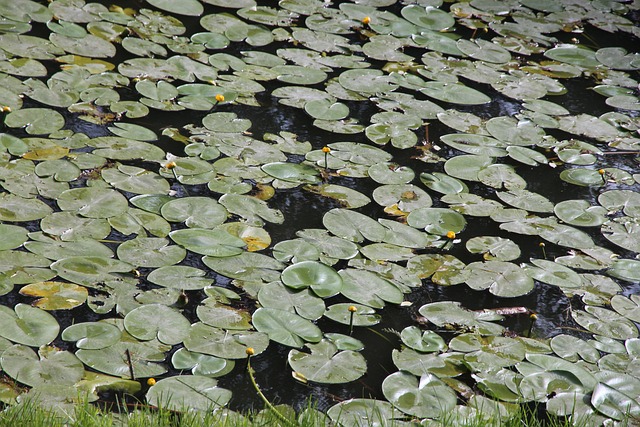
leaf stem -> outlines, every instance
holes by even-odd
[[[262,392],[257,383],[254,375],[254,371],[250,364],[251,355],[248,355],[247,360],[247,370],[252,384],[257,393],[263,401],[268,409],[273,412],[277,419],[281,421],[285,425],[291,427],[298,427],[298,423],[293,422],[291,421],[283,415],[276,409]]]

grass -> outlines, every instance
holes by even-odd
[[[245,414],[241,414],[226,410],[176,412],[165,409],[139,405],[127,410],[105,411],[90,403],[85,402],[74,406],[71,414],[62,417],[60,412],[33,404],[24,404],[6,407],[0,414],[0,427],[12,427],[16,426],[27,427],[259,427],[292,425],[302,427],[329,427],[335,425],[323,414],[310,405],[300,414],[295,414],[292,408],[285,405],[277,405],[278,415],[268,409]],[[586,427],[594,425],[590,420],[584,420],[576,424],[567,419],[553,418],[542,420],[537,417],[535,411],[521,406],[519,411],[509,419],[488,418],[480,414],[473,415],[463,423],[457,423],[451,418],[441,420],[441,424],[434,423],[424,425],[450,427],[456,426],[475,427]],[[409,425],[403,422],[395,423],[391,422],[386,426]],[[636,424],[623,422],[622,426],[631,426]],[[351,421],[344,426],[355,425]],[[285,417],[287,421],[283,421],[280,417]],[[120,406],[115,409],[126,409]]]

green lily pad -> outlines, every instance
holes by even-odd
[[[491,100],[488,96],[481,92],[464,85],[461,83],[448,83],[432,81],[425,83],[425,86],[419,91],[430,97],[438,100],[455,104],[466,105],[482,105],[490,102]]]
[[[324,339],[315,344],[307,343],[306,345],[312,353],[308,353],[296,350],[290,350],[288,357],[288,361],[295,373],[310,381],[327,384],[337,384],[350,382],[359,378],[365,374],[367,369],[365,358],[360,353],[350,350],[339,351],[335,344],[328,340]]]
[[[415,326],[410,326],[403,329],[400,336],[404,344],[413,349],[419,352],[424,353],[439,352],[444,351],[448,348],[442,337],[435,332],[430,330],[424,331],[421,330]]]
[[[469,278],[465,281],[472,289],[481,290],[488,289],[492,294],[503,297],[513,297],[525,295],[533,290],[534,286],[533,280],[518,266],[512,263],[500,261],[488,261],[471,263],[466,267],[470,273]]]
[[[520,248],[512,240],[493,236],[480,236],[469,239],[466,243],[467,250],[471,253],[478,253],[482,254],[484,259],[488,261],[510,261],[519,258],[521,253]]]
[[[229,390],[219,387],[215,379],[199,375],[181,375],[160,380],[150,388],[146,395],[149,404],[169,409],[178,411],[188,405],[195,410],[200,410],[204,411],[219,407],[225,406],[231,398],[232,394]]]
[[[369,399],[350,399],[341,402],[328,409],[327,414],[333,421],[348,425],[356,425],[364,423],[377,426],[392,425],[402,416],[389,402],[381,400]]]
[[[333,296],[340,292],[343,286],[343,281],[339,274],[332,268],[326,265],[316,261],[303,261],[292,265],[283,270],[281,277],[282,282],[286,285],[294,289],[301,289],[309,287],[319,296],[323,298]]]
[[[343,284],[341,294],[353,301],[362,304],[375,308],[383,308],[386,302],[394,304],[399,304],[404,300],[403,292],[391,282],[370,271],[347,268],[339,271]]]
[[[572,312],[572,316],[576,322],[586,329],[593,333],[607,337],[622,340],[638,337],[638,330],[636,325],[631,321],[614,311],[601,307],[587,306],[584,311],[580,310],[576,310]]]
[[[205,300],[203,305],[198,306],[196,310],[199,319],[204,323],[208,325],[229,330],[246,330],[251,329],[251,316],[246,310],[236,309],[227,305],[215,302],[209,300]]]
[[[17,304],[14,310],[5,306],[0,306],[0,316],[3,326],[0,336],[17,343],[35,347],[42,346],[48,344],[56,338],[60,329],[58,322],[52,315],[41,309],[24,304]]]
[[[451,325],[461,327],[465,327],[477,331],[482,334],[493,335],[500,335],[504,328],[497,324],[490,322],[501,320],[503,317],[492,311],[470,311],[463,308],[459,302],[443,301],[424,305],[420,307],[419,312],[431,322],[439,326]]]
[[[3,369],[10,377],[18,380],[22,383],[33,387],[48,382],[53,382],[57,385],[73,385],[83,377],[84,367],[81,361],[72,353],[49,347],[41,347],[37,355],[30,347],[22,345],[14,345],[3,352],[1,358]]]
[[[527,190],[519,189],[503,192],[497,192],[496,195],[504,202],[514,207],[534,212],[543,212],[541,213],[553,212],[554,206],[548,199],[541,195]]]
[[[223,376],[230,372],[235,367],[235,361],[224,359],[213,356],[188,351],[183,347],[174,353],[171,359],[172,364],[176,369],[185,370],[189,369],[194,376],[201,376],[213,378]]]
[[[190,228],[172,231],[169,236],[174,242],[188,250],[199,254],[217,257],[226,257],[241,254],[246,246],[245,241],[223,230],[218,229],[212,230],[201,228]]]
[[[138,237],[119,244],[117,251],[118,257],[122,259],[126,259],[131,263],[140,267],[159,267],[177,264],[185,258],[186,252],[182,247],[174,245],[170,245],[170,240],[163,238],[144,238]]]
[[[193,196],[184,198],[170,200],[161,205],[160,212],[164,218],[171,222],[184,222],[187,227],[194,228],[213,228],[221,224],[227,219],[228,213],[224,206],[217,202],[212,198]]]
[[[118,260],[112,259],[107,257],[89,256],[71,256],[73,257],[64,258],[51,264],[51,269],[54,271],[62,278],[84,286],[89,286],[106,281],[116,279],[120,276],[116,273],[129,273],[134,269],[134,265]]]
[[[158,304],[146,304],[129,312],[124,319],[124,325],[127,332],[139,340],[146,341],[156,338],[162,343],[171,345],[181,343],[189,332],[190,322],[181,314],[177,311],[164,305]]]
[[[340,208],[336,208],[327,212],[323,217],[323,224],[330,232],[339,237],[358,243],[362,243],[365,239],[374,242],[381,242],[385,237],[386,233],[386,229],[379,223],[367,216],[357,212]]]
[[[58,204],[62,210],[75,212],[82,216],[90,218],[107,218],[121,214],[127,209],[127,200],[123,195],[116,191],[103,188],[74,188],[61,193],[57,200]]]
[[[25,228],[13,225],[5,224],[0,224],[0,233],[3,237],[3,239],[0,243],[0,250],[14,249],[19,247],[29,240],[27,233],[29,232]]]
[[[306,319],[314,321],[320,318],[325,312],[325,305],[322,299],[317,296],[309,289],[295,290],[288,287],[279,282],[271,282],[271,283],[261,286],[258,295],[258,300],[263,307],[270,308],[292,312]]]
[[[346,325],[361,326],[370,326],[378,324],[381,320],[381,316],[376,313],[375,309],[365,305],[344,303],[339,303],[331,306],[328,309],[324,314],[324,316],[339,323]],[[350,306],[356,308],[355,312],[349,310]]]
[[[564,44],[548,50],[543,55],[551,59],[585,68],[594,68],[601,64],[597,59],[595,52],[585,47],[577,45],[568,45]]]
[[[397,372],[388,376],[382,383],[383,394],[394,406],[403,412],[413,416],[421,417],[439,418],[451,410],[455,406],[457,399],[455,392],[442,381],[432,374],[426,374],[418,378],[411,374],[403,372]]]
[[[219,202],[231,213],[242,216],[249,225],[262,226],[265,221],[277,224],[281,224],[284,220],[284,216],[280,210],[269,207],[266,202],[255,197],[245,195],[228,193],[219,198]]]
[[[275,259],[262,254],[250,252],[244,252],[240,254],[223,258],[206,256],[202,260],[207,266],[219,274],[232,278],[253,281],[262,281],[270,282],[280,279],[280,271],[284,268],[283,264]]]
[[[5,125],[14,128],[20,128],[24,127],[27,133],[34,135],[45,134],[50,134],[59,130],[65,125],[65,119],[61,114],[54,110],[42,108],[24,108],[19,110],[9,113],[4,120]]]
[[[262,170],[275,178],[289,182],[311,184],[316,183],[320,181],[318,170],[305,164],[290,163],[284,162],[275,162],[266,164],[261,167]]]
[[[122,334],[119,328],[112,324],[104,322],[84,322],[77,323],[66,328],[62,333],[61,338],[66,341],[75,342],[76,347],[80,349],[93,349],[97,350],[106,348],[120,341]]]
[[[285,345],[293,347],[300,348],[307,342],[315,343],[320,341],[322,337],[322,333],[319,328],[309,321],[291,312],[268,308],[259,308],[253,315],[252,321],[255,328],[259,331],[268,334],[270,339]]]
[[[466,221],[462,215],[450,209],[444,208],[420,208],[411,212],[407,218],[408,225],[417,228],[423,229],[431,234],[441,235],[445,235],[450,231],[457,233],[461,232],[466,227]]]
[[[4,191],[0,196],[0,220],[11,222],[40,220],[54,211],[45,203],[37,199],[27,199]]]
[[[185,348],[192,352],[207,354],[226,359],[243,359],[247,357],[246,350],[249,347],[253,348],[255,356],[261,353],[267,348],[269,341],[269,336],[263,332],[243,331],[229,331],[204,324],[205,323],[195,323],[191,325],[191,330],[189,335],[184,341]]]
[[[598,226],[603,224],[607,219],[606,217],[607,211],[606,209],[598,206],[592,206],[587,200],[566,200],[555,205],[554,212],[559,219],[571,225],[584,226]]]

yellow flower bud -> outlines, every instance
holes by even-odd
[[[169,162],[168,162],[163,166],[167,169],[173,169],[177,167],[177,164],[175,162],[171,161]]]
[[[224,95],[220,94],[217,94],[215,97],[216,101],[219,102],[224,102],[225,98]]]
[[[367,16],[362,19],[362,24],[367,25],[371,22],[371,18],[368,16]]]
[[[449,231],[446,233],[446,237],[449,239],[455,239],[456,235],[457,234],[453,231]]]
[[[603,175],[607,172],[603,169],[599,169],[598,172],[600,175]]]
[[[156,380],[153,378],[148,378],[147,381],[147,385],[152,386],[156,384]]]
[[[352,305],[348,307],[348,311],[352,313],[355,313],[357,311],[357,307]]]
[[[255,354],[255,352],[253,348],[251,347],[247,347],[245,351],[248,356],[251,356]]]
[[[322,148],[322,152],[325,153],[330,153],[331,151],[330,147],[326,146],[325,146]]]

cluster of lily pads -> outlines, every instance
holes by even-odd
[[[519,403],[539,402],[552,414],[613,425],[626,417],[640,417],[640,297],[636,294],[640,280],[640,174],[634,174],[640,149],[638,81],[640,54],[617,46],[591,47],[576,43],[590,27],[638,41],[637,3],[608,0],[473,0],[469,2],[366,0],[333,3],[319,0],[280,0],[277,7],[256,4],[253,0],[149,0],[141,9],[77,0],[0,2],[0,95],[4,127],[0,139],[0,294],[0,364],[4,381],[0,382],[0,401],[10,405],[32,402],[66,411],[85,393],[95,400],[105,390],[139,393],[144,379],[162,377],[145,391],[148,403],[174,409],[224,407],[233,396],[215,380],[233,371],[237,360],[265,352],[272,342],[291,348],[287,359],[295,379],[320,384],[348,383],[364,376],[368,368],[360,339],[318,328],[319,318],[357,328],[379,324],[384,306],[408,306],[407,296],[425,283],[441,286],[461,285],[507,299],[528,294],[538,285],[556,287],[573,302],[568,325],[579,331],[535,338],[511,333],[500,322],[510,310],[469,310],[456,301],[429,302],[416,309],[423,320],[398,331],[402,346],[391,354],[397,370],[381,383],[386,401],[357,396],[328,408],[326,417],[348,425],[401,425],[420,418],[422,425],[511,416]],[[288,220],[271,196],[296,191],[333,199],[336,207],[321,213],[323,228],[297,230],[294,238],[272,242],[269,229]],[[260,133],[248,112],[259,111],[265,96],[308,115],[317,134],[334,133],[336,142],[302,141],[292,132]],[[573,82],[587,81],[606,113],[596,116],[556,102]],[[177,128],[169,122],[161,134],[143,124],[149,114],[191,111],[192,123]],[[579,196],[539,193],[529,188],[534,175],[554,176]],[[520,235],[542,244],[559,256],[522,259]],[[63,312],[81,306],[92,310],[94,321],[79,319],[61,329]],[[499,232],[465,238],[465,229],[480,218]],[[168,153],[157,143],[165,139],[184,146],[184,153]],[[357,209],[377,203],[385,216],[372,218]],[[506,114],[489,116],[482,108],[500,102]],[[199,28],[186,28],[179,16],[199,19]],[[377,109],[371,117],[358,117],[358,106]],[[198,298],[193,317],[181,309]],[[463,246],[467,256],[464,261],[449,252]],[[90,133],[98,124],[104,130],[100,137]],[[397,163],[411,155],[414,166]]]

